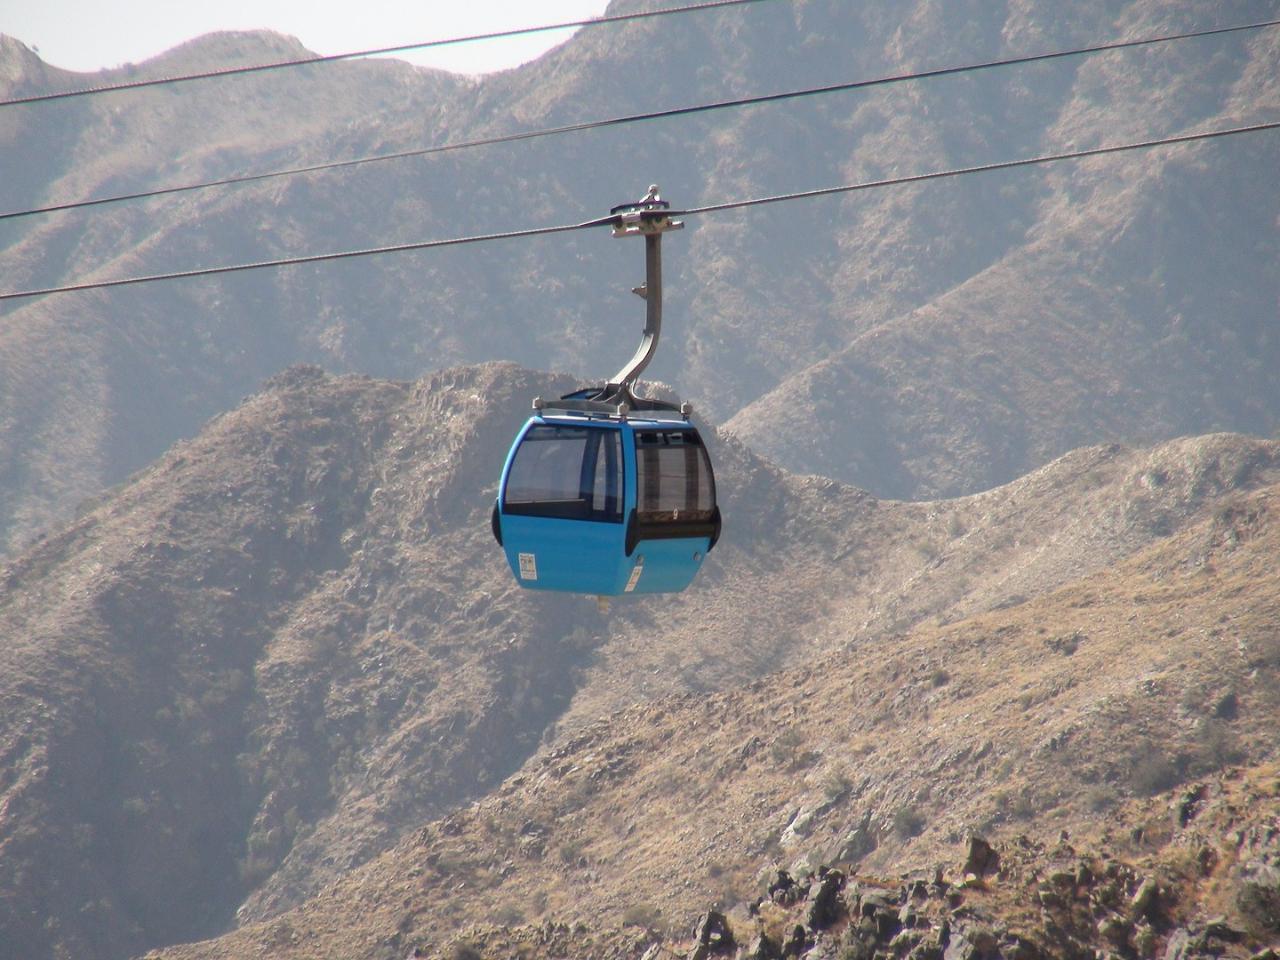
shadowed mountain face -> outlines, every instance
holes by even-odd
[[[499,599],[514,591],[472,514],[482,509],[509,416],[486,398],[497,380],[493,371],[468,371],[419,389],[400,384],[329,380],[302,368],[274,381],[269,391],[215,422],[197,442],[180,446],[101,507],[3,570],[4,798],[0,830],[5,893],[0,924],[11,956],[119,956],[222,929],[245,896],[276,874],[278,897],[320,867],[332,874],[386,846],[388,833],[483,790],[520,764],[567,699],[589,642],[582,609],[560,598]],[[504,398],[529,379],[505,376]]]
[[[1274,133],[1193,146],[698,217],[667,243],[667,335],[652,372],[786,466],[838,477],[888,497],[969,493],[1008,481],[1080,445],[1225,430],[1270,434],[1277,428],[1275,306],[1279,293]],[[587,220],[659,183],[677,208],[1273,119],[1280,104],[1278,32],[1271,30],[649,123],[0,223],[5,290]],[[0,117],[2,210],[432,145],[636,112],[1260,18],[1270,4],[1093,0],[1064,9],[1055,2],[848,5],[834,0],[796,0],[587,31],[532,65],[475,83],[386,61],[356,62],[8,109]],[[291,362],[404,379],[455,363],[501,359],[603,377],[627,357],[640,310],[628,291],[642,276],[638,245],[612,243],[602,231],[5,303],[0,313],[0,538],[11,550],[147,462]],[[298,55],[296,43],[264,33],[206,37],[106,80]],[[65,88],[86,79],[49,68],[12,38],[0,45],[0,90],[13,94]]]
[[[894,956],[905,943],[934,948],[926,956],[1076,958],[1143,943],[1149,956],[1257,957],[1276,934],[1275,819],[1280,803],[1274,724],[1279,707],[1275,556],[1280,488],[1271,482],[1104,572],[1019,605],[949,625],[888,636],[727,693],[684,696],[628,710],[541,754],[483,801],[433,823],[297,910],[205,943],[156,952],[171,960],[332,955],[622,958],[651,950],[659,957],[694,956],[697,917],[714,903],[726,910],[738,946],[795,939],[815,955]],[[789,892],[779,867],[798,877],[830,862],[856,869],[841,899],[818,907],[819,878]],[[976,828],[996,842],[999,862],[965,857],[966,840]]]
[[[327,376],[311,368],[293,368],[67,526],[0,567],[0,926],[15,957],[118,957],[272,918],[303,903],[430,821],[490,793],[548,742],[557,750],[607,716],[673,693],[703,697],[741,688],[783,668],[846,662],[875,670],[903,655],[919,670],[978,670],[903,649],[900,632],[1023,605],[1185,529],[1252,516],[1244,499],[1280,479],[1276,444],[1227,435],[1183,440],[1141,452],[1112,447],[1082,450],[1003,488],[955,501],[896,504],[822,478],[789,476],[732,440],[712,439],[727,532],[691,591],[618,603],[606,621],[585,598],[547,596],[518,590],[491,538],[487,520],[500,464],[531,397],[567,391],[572,381],[493,364],[446,370],[416,384]],[[877,779],[875,817],[886,818],[917,781]],[[1058,638],[1060,612],[1035,613]],[[985,810],[981,795],[966,795],[966,809]],[[680,720],[677,746],[696,734]],[[889,847],[877,866],[898,863]],[[750,712],[729,725],[758,724]]]

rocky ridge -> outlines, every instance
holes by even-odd
[[[1272,873],[1280,852],[1280,831],[1273,819],[1280,802],[1280,782],[1275,765],[1249,771],[1234,770],[1212,783],[1201,782],[1167,797],[1131,804],[1125,819],[1144,824],[1119,839],[1109,830],[1079,838],[1063,832],[1050,844],[1021,835],[996,848],[977,835],[969,837],[966,857],[936,867],[930,875],[909,874],[890,880],[825,865],[798,878],[781,869],[761,884],[763,894],[726,911],[715,906],[700,915],[688,935],[664,934],[640,924],[601,938],[584,923],[554,922],[512,928],[480,923],[446,941],[442,956],[481,955],[638,957],[654,960],[829,958],[868,960],[1029,960],[1113,956],[1203,958],[1242,957],[1270,960],[1280,954],[1267,944],[1280,935]],[[414,946],[407,956],[426,956],[430,951]]]
[[[275,956],[447,954],[483,916],[506,918],[474,956],[504,955],[505,943],[532,956],[618,956],[644,945],[639,927],[688,950],[685,932],[708,903],[728,914],[761,896],[780,868],[796,879],[832,863],[881,900],[844,895],[845,926],[804,943],[803,954],[836,955],[835,950],[943,951],[943,955],[1076,957],[1107,949],[1144,956],[1249,956],[1268,945],[1277,805],[1275,756],[1276,584],[1267,574],[1280,532],[1275,484],[1232,498],[1217,511],[1107,569],[1019,605],[858,644],[843,653],[721,693],[691,693],[630,708],[543,749],[493,793],[437,821],[293,910],[204,944],[166,950],[157,957],[249,957],[269,943]],[[933,882],[939,863],[959,887],[922,898],[916,926],[903,922],[899,883]],[[975,829],[993,841],[1003,865],[993,879],[955,865]],[[1163,898],[1157,914],[1141,890],[1152,877]],[[870,879],[906,875],[884,895]],[[954,895],[977,912],[955,914]],[[766,926],[774,908],[757,905]]]

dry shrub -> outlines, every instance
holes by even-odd
[[[1262,939],[1280,934],[1280,869],[1268,867],[1261,870],[1256,876],[1250,877],[1243,882],[1237,895],[1237,906],[1242,916],[1252,931]]]
[[[1149,746],[1136,756],[1129,777],[1129,784],[1134,793],[1143,796],[1151,796],[1171,788],[1179,782],[1180,774],[1176,765],[1166,754]]]
[[[919,835],[925,829],[926,819],[922,813],[910,805],[904,805],[895,812],[892,824],[894,834],[901,840],[906,840]]]
[[[629,906],[624,912],[622,920],[623,926],[632,926],[652,930],[658,929],[662,921],[660,909],[648,902],[641,902]]]

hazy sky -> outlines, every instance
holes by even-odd
[[[37,48],[44,61],[66,69],[89,71],[143,60],[201,34],[217,30],[266,28],[295,36],[316,53],[329,54],[594,17],[604,13],[608,0],[337,0],[23,0],[0,0],[0,31]],[[464,73],[482,73],[517,65],[568,39],[572,31],[558,31],[508,40],[476,42],[399,55],[402,59]]]

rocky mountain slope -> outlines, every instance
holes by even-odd
[[[692,692],[626,708],[544,748],[490,795],[440,818],[297,908],[206,943],[156,952],[170,958],[481,956],[571,957],[694,956],[693,923],[709,906],[727,912],[732,936],[764,958],[794,939],[792,956],[1033,957],[1136,956],[1249,957],[1280,941],[1276,872],[1280,799],[1275,734],[1280,626],[1273,562],[1280,540],[1280,487],[1274,480],[1225,495],[1208,513],[1108,568],[1031,599],[949,623],[862,639],[847,649],[732,690]],[[792,890],[776,871],[803,878],[825,863],[852,872],[850,885],[824,894],[821,875]],[[704,957],[733,947],[703,926]],[[995,842],[996,860],[969,841],[976,830]]]
[[[791,466],[902,493],[945,496],[1002,483],[1072,448],[1104,438],[1154,438],[1231,427],[1267,435],[1276,429],[1274,311],[1280,280],[1273,252],[1260,261],[1203,243],[1223,230],[1273,243],[1278,211],[1263,200],[1278,148],[1273,139],[1240,142],[1234,192],[1213,198],[1203,178],[1224,157],[1200,146],[1051,169],[1028,202],[1030,221],[1020,242],[921,306],[860,332],[843,350],[793,375],[731,419],[728,425],[754,446]],[[1133,60],[1098,58],[1080,64],[1069,95],[1033,150],[1048,152],[1170,135],[1173,125],[1205,123],[1194,118],[1225,59],[1190,46],[1159,53],[1159,82],[1144,83]],[[1280,36],[1259,37],[1220,94],[1221,118],[1278,115]],[[780,432],[772,426],[793,408],[813,411],[835,436]],[[1147,11],[1133,10],[1134,24],[1154,27]],[[1238,388],[1222,389],[1223,377],[1235,377]],[[1000,184],[1000,192],[1018,196],[1012,184]]]
[[[1268,657],[1270,494],[1280,477],[1280,445],[1224,434],[1140,449],[1084,449],[1006,487],[954,501],[887,502],[825,478],[790,476],[729,438],[713,441],[727,534],[691,591],[618,604],[606,620],[588,600],[520,592],[491,541],[486,520],[502,458],[530,397],[573,385],[497,363],[444,371],[414,385],[292,369],[0,571],[0,929],[13,956],[121,957],[245,924],[245,936],[215,949],[259,950],[277,918],[326,909],[332,891],[401,874],[384,872],[427,821],[451,838],[432,885],[420,936],[434,941],[489,900],[439,896],[514,844],[547,853],[508,888],[522,917],[596,913],[610,925],[688,870],[690,837],[706,864],[703,885],[750,894],[753,873],[768,863],[841,857],[881,871],[948,853],[968,827],[1031,817],[1049,831],[1156,786],[1268,754]],[[593,861],[644,865],[619,872],[596,901]],[[1158,744],[1170,769],[1149,782],[1132,770]],[[311,955],[367,955],[335,941],[298,940]],[[901,810],[920,817],[910,844],[892,842]],[[363,919],[332,914],[352,937],[373,935]],[[1140,724],[1132,743],[1116,748],[1120,720]],[[377,924],[397,900],[378,896]],[[1057,785],[1063,756],[1075,772]]]
[[[886,497],[917,498],[972,493],[1010,480],[1082,445],[1234,430],[1269,436],[1277,429],[1275,310],[1278,292],[1273,134],[1213,144],[697,218],[668,245],[668,337],[652,371],[785,466],[835,476]],[[566,136],[78,212],[0,222],[0,259],[7,289],[584,220],[659,183],[678,207],[1272,119],[1278,114],[1275,30]],[[0,207],[5,210],[774,91],[1272,16],[1272,5],[1254,0],[1089,0],[1064,11],[1052,2],[851,5],[833,0],[793,0],[583,32],[538,62],[475,84],[385,61],[356,62],[0,111]],[[617,330],[631,331],[639,254],[594,234],[5,303],[0,314],[0,539],[12,550],[161,453],[291,362],[406,379],[456,363],[501,359],[604,376],[619,365]],[[269,34],[208,37],[104,80],[296,55],[296,43]],[[82,80],[51,69],[11,37],[0,46],[0,92],[62,89]],[[780,430],[791,416],[823,427]],[[611,12],[639,9],[643,0],[616,0]]]

